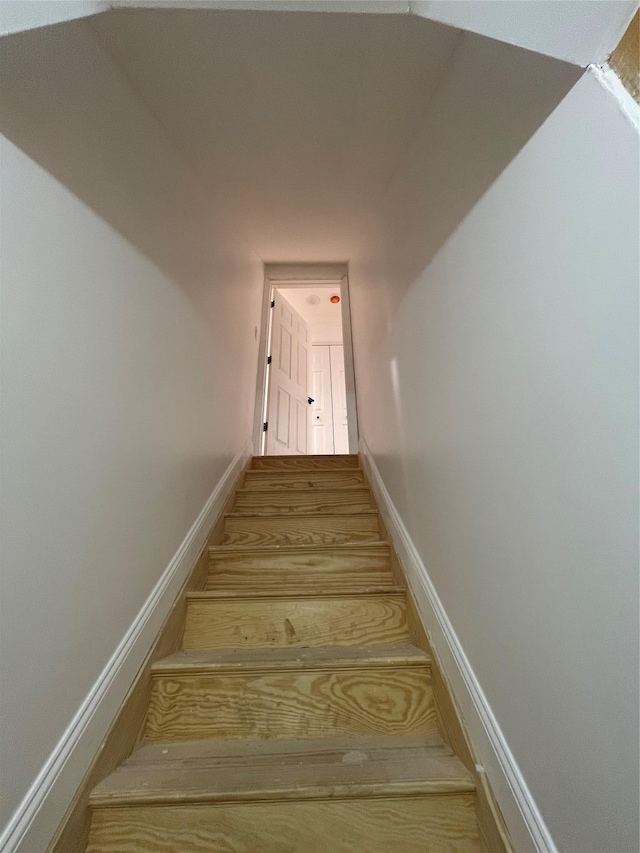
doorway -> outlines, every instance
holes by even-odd
[[[267,265],[265,269],[265,288],[256,409],[254,444],[258,455],[341,454],[357,452],[357,429],[347,270],[345,264],[325,265]]]

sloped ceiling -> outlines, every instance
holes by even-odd
[[[421,157],[428,191],[406,200],[408,230],[417,233],[420,258],[425,263],[545,119],[579,76],[581,70],[541,55],[414,16],[225,11],[205,9],[117,9],[92,17],[0,37],[0,131],[191,292],[211,288],[212,258],[221,242],[252,252],[266,262],[350,261],[372,241],[371,215],[385,197],[417,137],[428,139]]]
[[[457,30],[408,16],[376,16],[140,9],[115,11],[91,19],[90,25],[97,39],[125,73],[132,86],[195,171],[202,185],[233,221],[238,221],[251,246],[265,261],[296,260],[347,260],[370,210],[391,179],[445,72],[460,35]]]

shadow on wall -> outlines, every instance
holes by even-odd
[[[371,211],[368,234],[350,260],[350,272],[356,352],[367,353],[385,368],[371,373],[358,371],[359,395],[358,404],[363,422],[371,425],[368,438],[383,478],[388,479],[399,452],[407,454],[402,424],[406,422],[398,374],[398,353],[393,350],[390,335],[395,317],[412,286],[458,227],[573,87],[584,70],[567,63],[471,33],[464,33],[440,87],[434,94],[418,132],[375,209]],[[389,401],[393,401],[394,439],[391,446],[377,428],[380,412],[389,410]],[[403,518],[411,517],[411,501],[407,484],[395,482],[394,499]],[[395,470],[395,478],[404,478],[404,471]],[[488,243],[485,252],[493,251]]]
[[[384,269],[386,279],[379,293],[386,310],[386,332],[405,292],[420,275],[440,248],[574,85],[584,70],[573,65],[471,33],[464,33],[451,63],[449,73],[433,97],[422,124],[400,167],[386,189],[384,197],[374,211],[366,239],[352,261],[357,266],[376,253],[381,242],[394,243],[393,268]],[[380,238],[379,216],[383,216],[384,242]]]
[[[119,68],[95,40],[86,21],[73,21],[0,38],[0,131],[133,244],[141,252],[193,296],[207,282],[210,271],[218,263],[222,244],[228,254],[239,241],[227,222],[222,221],[181,154],[142,103]]]

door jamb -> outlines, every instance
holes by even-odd
[[[349,447],[349,453],[358,453],[358,430],[356,396],[348,275],[348,264],[338,263],[330,264],[265,264],[265,270],[259,346],[254,423],[254,455],[264,455],[265,445],[263,428],[266,404],[267,359],[268,339],[270,324],[270,306],[273,288],[278,286],[295,287],[307,287],[315,285],[335,286],[340,292],[341,299],[346,392]]]

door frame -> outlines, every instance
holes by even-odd
[[[253,442],[255,455],[265,455],[264,426],[267,404],[268,352],[270,329],[270,308],[273,288],[303,288],[313,286],[332,287],[339,291],[341,299],[348,428],[349,452],[353,454],[358,453],[358,424],[349,291],[347,263],[329,263],[325,264],[265,264],[263,297],[259,343]]]

